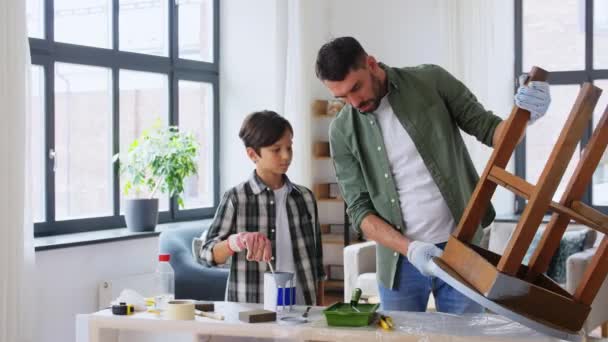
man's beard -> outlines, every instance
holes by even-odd
[[[361,103],[360,107],[365,107],[369,103],[373,104],[372,105],[371,109],[367,112],[374,112],[378,108],[383,97],[381,93],[381,86],[382,86],[381,82],[378,77],[377,77],[371,73],[370,74],[371,82],[373,95],[373,99],[367,100],[362,104]]]

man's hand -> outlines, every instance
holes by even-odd
[[[433,257],[439,257],[442,255],[443,251],[439,248],[433,244],[419,241],[411,241],[408,246],[407,255],[408,260],[419,270],[422,275],[427,276],[431,276],[430,267],[430,263]]]
[[[272,252],[272,248],[270,240],[263,234],[258,232],[240,232],[242,233],[233,234],[228,237],[228,247],[234,252],[239,252],[247,250],[247,260],[252,261],[261,261],[268,262],[271,260]]]
[[[524,84],[528,76],[525,74],[519,77],[519,83],[520,85],[515,96],[515,104],[522,109],[528,110],[531,114],[529,124],[533,124],[537,120],[546,114],[551,101],[549,86],[548,82],[534,81],[530,81],[526,86]]]

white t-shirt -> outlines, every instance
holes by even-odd
[[[448,240],[449,236],[455,227],[455,221],[444,199],[411,138],[398,119],[388,101],[388,96],[385,96],[374,114],[381,130],[393,178],[396,184],[403,218],[406,226],[405,235],[410,239],[437,244]]]
[[[297,279],[297,272],[293,255],[293,249],[289,226],[287,211],[287,203],[288,187],[286,183],[281,188],[274,190],[276,214],[276,271],[291,272],[294,274],[294,283],[297,284],[296,289],[296,304],[301,305],[305,304],[303,293],[302,294],[303,288],[299,283]]]

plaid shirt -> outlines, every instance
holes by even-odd
[[[275,231],[276,211],[273,191],[254,172],[250,179],[229,190],[225,193],[210,227],[206,235],[200,243],[193,243],[193,252],[199,262],[215,267],[212,250],[216,244],[227,239],[229,235],[241,232],[261,232],[269,238],[272,244],[272,263],[276,268],[276,235]],[[322,262],[322,248],[316,201],[313,194],[308,188],[294,184],[285,176],[288,192],[286,205],[290,234],[293,245],[293,255],[299,286],[307,305],[316,305],[316,283],[325,277]],[[267,269],[267,264],[246,260],[246,253],[242,252],[231,255],[226,299],[229,301],[259,303],[263,302],[263,274]]]

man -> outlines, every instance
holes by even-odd
[[[363,232],[367,238],[377,242],[377,274],[382,308],[388,310],[425,311],[430,291],[434,295],[438,311],[452,313],[482,312],[482,308],[437,278],[430,276],[428,269],[430,258],[442,255],[442,249],[463,213],[478,180],[476,171],[460,134],[460,130],[474,136],[481,142],[489,146],[496,145],[504,125],[501,119],[484,108],[464,85],[439,66],[429,65],[400,69],[388,67],[366,53],[360,44],[353,37],[340,37],[322,46],[317,55],[316,75],[336,98],[343,99],[347,104],[332,123],[330,129],[330,146],[338,181],[355,229]],[[518,90],[515,101],[518,106],[531,112],[531,122],[544,115],[550,102],[548,83],[542,82],[531,82]],[[484,227],[491,223],[496,213],[491,206],[483,217],[482,223]],[[481,229],[473,241],[479,242]]]

